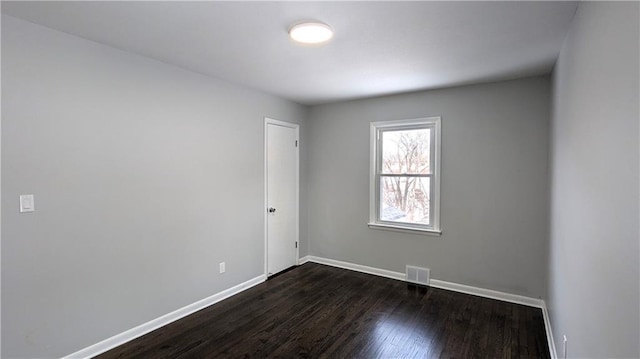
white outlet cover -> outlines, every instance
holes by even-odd
[[[29,194],[25,195],[20,195],[19,199],[20,205],[20,213],[32,212],[35,211],[35,207],[34,196],[33,194]]]

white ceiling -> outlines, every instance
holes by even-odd
[[[316,104],[379,95],[514,78],[549,73],[556,59],[577,5],[572,2],[257,2],[14,2],[2,1],[2,12],[20,18],[128,51],[273,94],[304,104]],[[287,30],[291,24],[308,19],[323,21],[335,29],[335,36],[327,45],[316,47],[295,45],[288,37]]]

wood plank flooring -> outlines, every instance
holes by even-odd
[[[404,282],[312,263],[308,263],[270,279],[266,282],[105,353],[97,358],[263,358],[267,357],[290,358],[549,358],[542,313],[539,309],[433,288],[409,286]]]

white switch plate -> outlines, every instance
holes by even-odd
[[[221,273],[225,273],[226,269],[225,262],[221,262],[219,265],[219,272]]]
[[[20,195],[20,213],[31,212],[35,211],[34,195],[30,194],[26,195]]]

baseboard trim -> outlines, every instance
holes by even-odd
[[[301,257],[298,258],[298,265],[301,265],[306,263],[310,261],[310,256],[308,255]]]
[[[404,281],[405,279],[405,274],[403,273],[386,270],[373,267],[346,262],[341,261],[337,260],[313,256],[306,256],[301,259],[301,263],[311,262],[328,265],[335,267],[346,269],[379,276]]]
[[[550,356],[551,359],[557,359],[558,357],[554,339],[549,315],[548,310],[545,303],[543,302],[542,310],[543,314],[546,335],[549,348]]]
[[[223,300],[259,284],[264,282],[266,278],[265,274],[259,276],[217,293],[213,295],[178,309],[174,311],[140,325],[85,348],[63,357],[63,359],[78,359],[91,358],[157,329]]]
[[[449,290],[462,293],[469,294],[492,299],[539,308],[543,308],[544,300],[518,295],[487,289],[461,284],[434,279],[430,279],[430,285],[431,287]],[[313,262],[356,271],[364,273],[376,275],[388,278],[405,281],[405,273],[397,272],[336,260],[314,256],[306,256],[300,259],[300,263]]]
[[[85,348],[63,357],[63,359],[80,359],[91,358],[171,323],[250,288],[264,282],[266,278],[265,274],[254,278],[157,318]],[[546,305],[543,300],[450,282],[431,279],[430,286],[437,288],[529,306],[538,308],[542,310],[546,333],[551,359],[558,359],[548,312]],[[321,257],[307,255],[297,260],[300,265],[309,262],[317,263],[398,280],[405,281],[405,273],[398,272]]]
[[[433,279],[430,279],[430,286],[437,288],[444,289],[467,294],[493,299],[499,300],[516,304],[526,305],[531,307],[542,308],[544,302],[540,299],[518,295],[487,289],[465,285],[456,283]]]
[[[430,279],[430,287],[443,289],[497,300],[539,308],[542,310],[546,333],[551,359],[557,359],[557,354],[551,327],[549,315],[544,300],[487,289],[434,279]],[[389,278],[399,280],[406,281],[405,273],[396,272],[342,261],[314,256],[308,255],[299,259],[300,264],[311,262],[328,265],[336,267]]]

